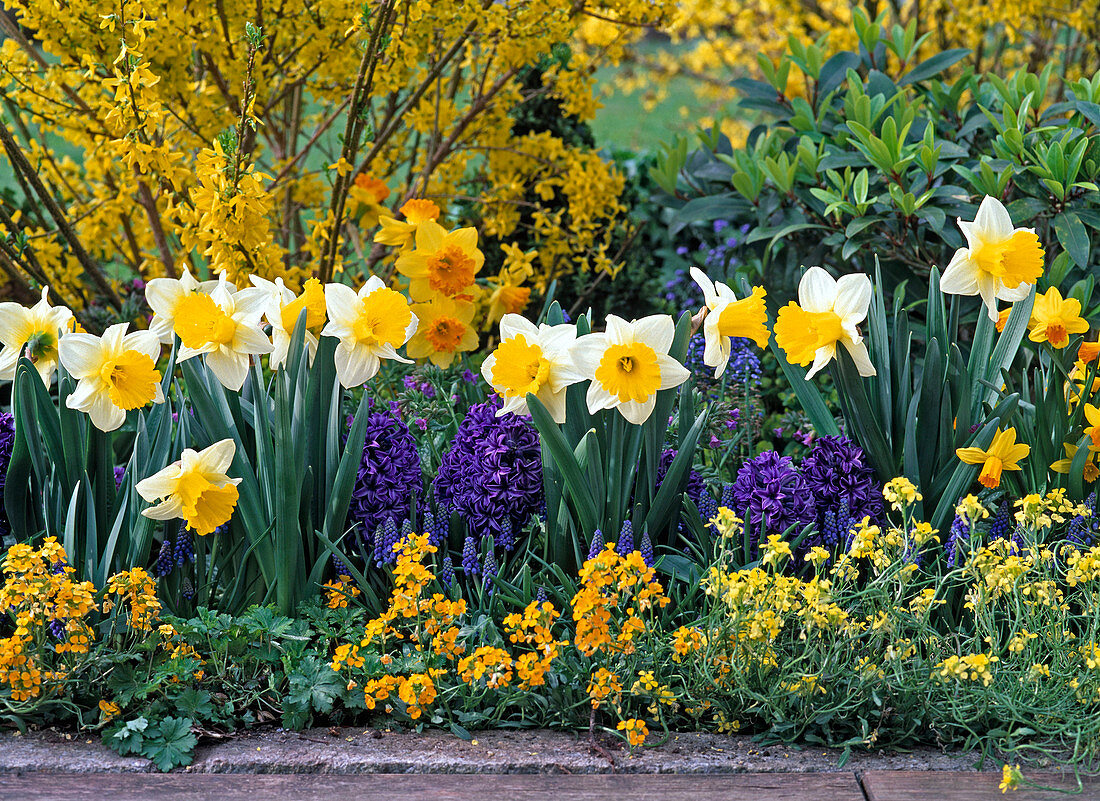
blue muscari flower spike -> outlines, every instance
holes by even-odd
[[[48,626],[49,632],[55,639],[60,640],[64,639],[66,634],[66,624],[64,619],[56,619],[51,620]]]
[[[1082,548],[1091,547],[1100,533],[1100,521],[1097,517],[1096,511],[1097,503],[1097,492],[1093,491],[1085,500],[1083,505],[1090,511],[1090,515],[1076,515],[1067,528],[1066,539]]]
[[[621,556],[625,556],[634,550],[634,542],[632,522],[626,519],[623,524],[616,546],[616,552]]]
[[[351,575],[346,564],[337,556],[334,553],[331,558],[334,571],[337,576],[345,575],[350,576]]]
[[[451,511],[449,507],[440,507],[437,515],[434,520],[435,529],[434,534],[437,545],[443,545],[449,540],[450,534]]]
[[[547,600],[547,593],[545,587],[539,586],[536,593],[535,601],[541,604]]]
[[[731,483],[726,483],[723,488],[719,504],[720,507],[728,508],[737,513],[744,510],[737,510],[735,504],[735,485]]]
[[[181,593],[185,599],[189,601],[193,599],[195,595],[194,588],[189,578],[185,577],[181,589]]]
[[[1006,498],[1000,504],[990,523],[988,532],[990,540],[1007,538],[1012,533],[1013,521],[1010,502]]]
[[[639,550],[647,567],[652,567],[655,561],[653,548],[647,528],[643,533]]]
[[[506,552],[510,552],[514,548],[516,541],[511,518],[506,515],[501,522],[501,532],[496,538],[496,545],[503,548]]]
[[[404,539],[412,534],[412,525],[411,521],[407,518],[402,521],[400,537]]]
[[[452,586],[455,576],[454,569],[450,555],[445,555],[442,561],[442,567],[440,573],[440,580],[443,585],[448,588]]]
[[[174,546],[174,554],[176,565],[181,567],[186,563],[193,562],[195,557],[194,552],[193,534],[191,530],[185,528],[179,532],[176,538]]]
[[[374,562],[380,567],[383,563],[385,532],[384,522],[376,528],[371,540],[372,544],[372,549]]]
[[[486,551],[482,567],[484,575],[484,586],[490,595],[493,590],[493,583],[492,579],[497,576],[498,568],[494,553],[492,547]]]
[[[465,539],[462,552],[462,569],[467,576],[475,576],[479,573],[477,558],[477,545],[475,539],[471,536],[467,536]]]
[[[944,547],[948,556],[947,565],[949,569],[955,568],[959,561],[959,548],[969,540],[970,533],[968,524],[965,518],[960,516],[956,516],[951,526],[949,535]]]
[[[604,549],[605,543],[604,537],[600,529],[596,529],[592,537],[588,554],[587,559],[593,559]]]
[[[154,570],[158,577],[164,577],[170,574],[175,566],[175,559],[170,538],[166,536],[159,550]]]
[[[430,544],[437,546],[441,544],[436,539],[436,529],[434,517],[431,511],[426,509],[422,516],[420,528],[422,532],[428,535]]]

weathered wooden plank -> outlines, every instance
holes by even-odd
[[[636,801],[701,801],[805,801],[823,799],[834,801],[863,801],[864,797],[853,773],[811,774],[646,775],[632,774],[606,775],[371,775],[113,774],[63,774],[29,773],[20,775],[0,775],[0,799],[6,801],[132,801],[149,798],[158,801],[261,801],[279,798],[306,801],[361,801],[378,798],[387,801],[484,801],[489,798],[510,801],[585,801],[618,797]]]
[[[861,774],[862,785],[869,801],[972,801],[1048,801],[1053,797],[1052,793],[1022,787],[1005,795],[999,789],[1001,771],[979,773],[920,771],[866,771]],[[1028,779],[1045,786],[1069,790],[1077,789],[1077,782],[1071,775],[1030,773],[1024,771]],[[1100,778],[1082,777],[1084,793],[1074,797],[1091,801],[1100,800]]]

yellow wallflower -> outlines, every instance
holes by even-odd
[[[683,384],[691,373],[667,352],[673,343],[675,326],[669,315],[655,315],[629,322],[609,313],[606,320],[606,332],[586,335],[577,339],[571,351],[578,372],[591,381],[587,394],[587,406],[592,413],[602,409],[617,409],[630,423],[641,424],[649,417],[655,406],[656,392]]]
[[[496,414],[514,413],[524,415],[530,415],[526,398],[527,394],[534,394],[545,406],[558,424],[565,421],[565,396],[567,387],[584,378],[575,368],[569,351],[576,340],[576,328],[571,323],[552,326],[544,324],[537,326],[517,314],[507,314],[501,321],[500,329],[501,343],[486,359],[482,366],[482,376],[505,402]]]
[[[705,340],[704,363],[708,366],[716,368],[715,378],[721,377],[728,363],[732,351],[731,337],[743,337],[753,340],[759,348],[766,347],[770,335],[767,326],[767,314],[764,299],[767,292],[761,287],[754,287],[749,297],[738,300],[732,289],[722,282],[712,282],[699,268],[691,267],[691,276],[703,291],[707,313],[703,326]]]
[[[230,478],[226,473],[234,458],[235,445],[232,439],[224,439],[201,451],[185,449],[180,460],[138,483],[136,489],[141,497],[157,505],[141,510],[144,516],[158,520],[181,518],[200,535],[207,535],[229,520],[237,503],[239,478]]]
[[[1011,427],[1003,431],[998,430],[988,450],[984,450],[978,447],[969,447],[957,449],[957,456],[965,463],[983,466],[978,481],[987,488],[995,488],[999,486],[1003,470],[1020,470],[1019,462],[1030,453],[1030,445],[1016,442],[1016,429]]]
[[[990,319],[996,322],[998,318],[997,300],[1016,302],[1025,299],[1043,272],[1044,251],[1033,229],[1013,228],[1012,220],[1002,203],[995,198],[988,196],[983,199],[973,223],[959,220],[958,224],[967,239],[967,247],[957,250],[941,278],[939,287],[944,293],[968,296],[979,295],[986,307]]]
[[[444,368],[449,367],[459,353],[472,351],[478,346],[478,335],[471,325],[474,314],[474,305],[467,301],[440,296],[427,303],[414,304],[413,311],[419,322],[419,327],[408,343],[407,352],[410,358],[427,358],[435,365]]]
[[[159,337],[150,331],[137,331],[126,334],[127,322],[109,326],[102,337],[84,333],[68,333],[61,338],[58,348],[61,363],[78,382],[76,389],[66,400],[67,407],[87,413],[93,425],[104,431],[116,430],[124,421],[127,411],[152,403],[164,402],[160,372],[155,368],[161,349]]]
[[[376,276],[371,276],[358,292],[343,284],[328,284],[325,288],[325,296],[330,320],[320,334],[340,339],[333,358],[341,385],[347,388],[357,387],[374,376],[380,368],[381,359],[389,359],[409,363],[395,350],[409,341],[420,322],[401,293],[389,288]]]
[[[1029,327],[1029,339],[1034,342],[1047,342],[1053,347],[1058,349],[1065,348],[1069,343],[1071,334],[1087,333],[1090,325],[1080,316],[1081,302],[1074,298],[1063,299],[1058,289],[1052,286],[1046,293],[1036,296]]]
[[[853,360],[861,376],[872,376],[877,373],[869,358],[866,345],[857,327],[867,316],[872,291],[869,277],[863,274],[851,274],[835,279],[820,267],[811,267],[802,277],[798,290],[798,303],[792,302],[779,311],[775,325],[776,342],[784,352],[789,362],[805,366],[812,365],[806,377],[811,378],[835,358],[838,344],[844,346]]]

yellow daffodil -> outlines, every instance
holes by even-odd
[[[990,320],[998,321],[998,300],[1012,303],[1025,299],[1043,272],[1044,251],[1033,228],[1014,228],[1006,208],[995,198],[988,196],[983,199],[973,222],[959,220],[958,224],[967,240],[967,247],[957,250],[940,280],[940,290],[946,293],[968,296],[979,295],[986,307]]]
[[[1067,386],[1067,402],[1072,409],[1083,397],[1087,398],[1100,391],[1100,372],[1097,372],[1097,366],[1078,359],[1074,364],[1074,368],[1070,371]],[[1088,378],[1092,375],[1091,386],[1085,386],[1090,383]]]
[[[866,274],[848,274],[837,280],[820,267],[812,267],[802,276],[798,291],[798,303],[792,302],[780,309],[774,328],[777,343],[790,362],[803,366],[812,365],[806,377],[811,378],[835,358],[837,345],[843,345],[853,360],[861,377],[876,375],[858,326],[867,316],[872,290],[870,279]]]
[[[1096,342],[1083,342],[1079,349],[1077,357],[1081,362],[1087,364],[1093,361],[1097,361],[1100,356],[1100,335]]]
[[[1063,299],[1057,288],[1052,287],[1045,293],[1036,296],[1029,327],[1029,339],[1034,342],[1047,342],[1056,349],[1065,348],[1069,343],[1071,334],[1087,333],[1090,325],[1080,316],[1081,304],[1076,298]]]
[[[185,298],[197,292],[210,292],[219,284],[217,280],[201,282],[194,278],[185,265],[179,278],[154,278],[146,284],[145,293],[146,301],[154,313],[148,329],[157,335],[161,343],[171,345],[173,340],[176,309]]]
[[[500,326],[500,345],[484,360],[481,374],[503,400],[502,408],[497,411],[498,416],[509,412],[524,415],[530,414],[526,398],[528,394],[534,394],[546,407],[557,423],[565,422],[566,387],[584,378],[574,367],[570,350],[576,339],[576,327],[570,324],[536,326],[518,314],[504,314]]]
[[[415,245],[415,235],[420,226],[437,220],[440,214],[440,209],[434,202],[424,199],[413,199],[406,202],[400,210],[406,220],[400,221],[391,216],[385,215],[380,216],[379,221],[381,228],[375,235],[374,242],[385,245],[399,247],[402,252],[412,249]]]
[[[987,488],[995,488],[999,486],[1003,470],[1016,471],[1021,469],[1019,462],[1030,453],[1030,445],[1016,442],[1016,429],[1011,427],[1003,431],[998,430],[988,450],[984,450],[978,447],[969,447],[957,449],[956,454],[966,464],[983,465],[978,481]]]
[[[1090,448],[1094,450],[1100,450],[1100,408],[1090,403],[1086,403],[1084,407],[1084,411],[1086,419],[1089,425],[1084,429],[1084,433],[1090,437],[1092,443]]]
[[[60,336],[72,326],[72,313],[68,308],[51,306],[48,301],[48,287],[43,287],[41,299],[29,308],[15,302],[0,303],[0,343],[4,344],[0,352],[0,380],[14,380],[18,359],[24,355],[32,361],[44,382],[50,385],[58,360],[58,344]]]
[[[408,342],[407,355],[413,359],[427,358],[438,367],[445,368],[452,364],[458,353],[473,351],[478,345],[478,334],[471,326],[475,310],[473,302],[440,296],[427,303],[414,304],[412,310],[419,322],[416,332]]]
[[[397,271],[410,278],[409,295],[415,302],[426,302],[438,296],[465,298],[484,262],[484,254],[477,248],[478,237],[477,230],[469,227],[448,232],[437,223],[429,221],[418,226],[415,236],[415,249],[401,254],[395,264]]]
[[[392,216],[392,212],[382,205],[390,195],[390,189],[384,182],[364,173],[358,173],[348,191],[348,198],[351,203],[352,213],[358,218],[360,225],[367,229],[377,226],[382,215]],[[338,163],[335,167],[340,170],[342,165]]]
[[[316,353],[319,333],[326,321],[326,307],[325,290],[317,279],[311,278],[306,281],[301,294],[297,296],[287,287],[281,277],[272,282],[255,276],[250,276],[253,285],[268,292],[264,315],[271,328],[273,350],[269,356],[269,364],[272,369],[278,369],[286,361],[291,339],[301,313],[306,311],[306,327],[304,337],[311,365]]]
[[[732,350],[731,341],[733,337],[741,337],[753,340],[759,348],[765,347],[770,336],[767,326],[767,316],[765,302],[766,291],[761,287],[754,287],[749,297],[739,300],[729,286],[721,282],[713,282],[699,269],[692,267],[690,273],[693,279],[702,289],[707,312],[703,325],[705,341],[704,364],[715,369],[715,378],[720,378],[726,369]]]
[[[490,283],[492,290],[489,300],[489,306],[483,330],[487,330],[494,324],[505,316],[511,314],[520,315],[526,308],[530,300],[531,291],[530,287],[524,287],[513,284],[508,276]]]
[[[234,458],[235,446],[232,439],[224,439],[201,451],[185,449],[180,460],[136,484],[136,490],[143,499],[156,505],[141,511],[144,516],[157,520],[182,518],[192,530],[205,537],[230,519],[238,499],[237,485],[242,479],[229,477],[226,473]]]
[[[1068,474],[1072,468],[1073,462],[1079,449],[1077,445],[1067,442],[1062,444],[1066,454],[1065,458],[1056,461],[1050,465],[1050,469],[1061,474]],[[1100,475],[1100,468],[1096,463],[1096,451],[1091,448],[1083,467],[1083,480],[1089,483],[1095,482]]]
[[[248,372],[250,356],[273,352],[273,345],[260,329],[260,321],[269,298],[266,290],[255,287],[233,292],[223,273],[219,284],[209,294],[194,293],[182,299],[176,308],[174,328],[182,343],[178,353],[179,362],[205,354],[206,364],[224,386],[233,391],[240,391]]]
[[[152,331],[136,331],[126,334],[127,322],[109,326],[101,338],[85,333],[68,333],[62,336],[58,348],[61,363],[78,382],[75,390],[66,400],[67,407],[87,413],[93,425],[104,431],[116,430],[124,421],[127,411],[152,403],[162,403],[164,399],[161,384],[161,373],[155,368],[161,349],[159,338]]]
[[[642,424],[653,412],[657,391],[676,387],[688,379],[690,372],[668,353],[674,338],[675,324],[669,315],[654,315],[630,322],[609,314],[606,321],[606,332],[581,336],[573,345],[571,352],[577,371],[591,381],[587,394],[589,412],[617,408],[626,420],[635,424]]]
[[[407,299],[400,293],[385,286],[380,278],[372,275],[358,292],[343,284],[328,284],[325,288],[325,298],[328,308],[330,320],[321,333],[339,339],[334,357],[338,378],[345,388],[357,387],[374,376],[379,370],[382,358],[409,363],[409,359],[401,357],[395,350],[407,342],[417,329],[418,319],[409,307]]]

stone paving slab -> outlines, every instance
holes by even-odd
[[[853,772],[826,774],[750,774],[711,776],[661,775],[583,776],[431,776],[361,775],[355,776],[287,775],[275,776],[148,774],[78,776],[73,774],[30,774],[0,776],[0,801],[132,801],[155,798],[159,801],[251,801],[281,797],[305,801],[360,801],[367,798],[389,801],[477,801],[487,798],[503,798],[512,801],[589,801],[618,795],[636,801],[698,801],[701,796],[726,801],[803,801],[823,799],[830,801],[864,801],[864,796]]]
[[[906,753],[854,753],[842,768],[838,750],[760,746],[747,736],[694,733],[674,735],[666,744],[631,755],[609,744],[614,765],[591,751],[582,735],[546,730],[476,732],[472,741],[464,741],[447,732],[431,731],[422,734],[348,727],[291,732],[272,729],[243,732],[221,741],[205,741],[196,749],[194,764],[184,770],[195,773],[322,773],[327,774],[400,773],[586,774],[601,773],[822,773],[879,770],[927,770],[974,771],[976,758],[946,754],[934,749],[920,749]],[[44,731],[23,735],[0,733],[0,774],[25,772],[132,773],[156,771],[145,758],[121,757],[101,744],[96,735],[75,735]]]

